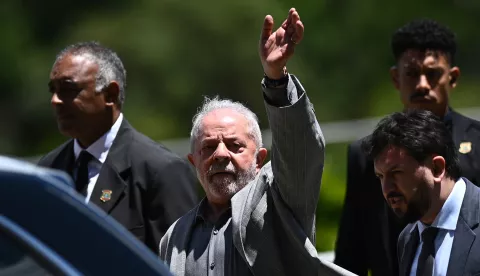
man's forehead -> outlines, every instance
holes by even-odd
[[[399,61],[399,65],[406,68],[410,67],[425,66],[437,66],[448,65],[448,61],[445,53],[438,51],[430,50],[422,51],[414,49],[411,49],[404,52]]]
[[[389,168],[390,167],[404,164],[405,162],[409,162],[409,157],[408,152],[404,149],[400,147],[392,146],[388,146],[374,159],[375,168],[380,170]]]
[[[67,79],[72,77],[77,74],[88,74],[95,73],[98,69],[98,65],[94,61],[91,55],[87,54],[74,54],[68,53],[57,60],[54,65],[51,72],[50,77],[57,79]]]
[[[246,129],[248,124],[246,118],[240,113],[234,110],[230,109],[218,109],[210,112],[206,114],[203,118],[201,123],[202,127],[201,127],[203,134],[209,134],[209,133],[222,131],[231,134],[230,135],[243,133]]]
[[[242,114],[237,111],[233,110],[234,109],[220,108],[222,109],[217,109],[209,112],[203,117],[202,124],[214,124],[237,125],[241,125],[245,123],[246,123],[246,118]]]

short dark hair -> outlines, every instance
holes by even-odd
[[[398,61],[404,52],[410,49],[414,49],[422,51],[430,50],[442,52],[447,55],[450,65],[454,65],[455,56],[457,48],[455,35],[448,27],[430,19],[419,19],[412,21],[401,27],[393,34],[391,41],[391,48],[396,61]]]
[[[402,112],[396,112],[382,119],[376,127],[371,136],[368,136],[362,143],[362,147],[369,158],[373,160],[385,149],[390,146],[401,148],[406,150],[408,154],[418,161],[419,163],[423,163],[430,155],[435,154],[442,156],[446,161],[446,174],[456,181],[461,174],[458,157],[451,133],[443,121],[431,112],[426,110],[415,109]]]
[[[96,90],[99,92],[108,86],[111,81],[116,81],[119,85],[119,90],[118,104],[120,108],[123,104],[125,99],[126,79],[126,71],[121,60],[113,50],[102,45],[99,42],[93,41],[81,42],[70,45],[63,49],[57,54],[55,63],[67,54],[82,55],[86,54],[91,56],[94,62],[96,62],[99,68],[96,79]]]

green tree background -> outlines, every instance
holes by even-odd
[[[196,1],[148,0],[61,1],[3,0],[0,4],[0,33],[2,37],[0,56],[0,120],[1,124],[0,153],[22,157],[44,154],[67,139],[58,133],[50,104],[50,95],[47,88],[48,75],[57,52],[67,45],[79,41],[96,40],[116,50],[126,65],[128,83],[124,113],[130,122],[139,130],[156,140],[183,138],[187,137],[191,126],[191,119],[204,95],[219,95],[243,102],[259,115],[262,129],[269,128],[260,91],[260,82],[263,74],[257,53],[257,44],[264,16],[272,13],[278,27],[292,5],[296,7],[305,25],[305,37],[288,66],[290,71],[300,78],[315,106],[319,123],[383,115],[401,108],[396,92],[391,85],[388,70],[394,61],[389,48],[390,36],[400,26],[414,18],[429,17],[447,24],[457,33],[459,46],[458,62],[463,74],[452,98],[453,108],[476,106],[480,105],[476,95],[479,83],[478,50],[480,46],[479,26],[480,2],[472,0],[441,1],[321,0],[314,1],[258,0],[229,1],[211,0]],[[346,157],[346,144],[328,144],[325,169],[317,215],[317,250],[322,251],[333,249],[345,191]]]

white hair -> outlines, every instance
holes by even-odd
[[[251,110],[242,104],[228,99],[221,99],[217,96],[212,99],[205,97],[204,102],[197,112],[194,116],[192,121],[193,123],[192,129],[190,135],[191,153],[194,153],[195,149],[195,144],[202,130],[201,127],[203,119],[206,115],[213,111],[221,109],[228,109],[233,110],[239,113],[245,117],[247,121],[248,125],[248,133],[254,141],[257,148],[257,151],[262,145],[262,137],[259,125],[258,118]]]

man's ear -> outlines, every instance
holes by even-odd
[[[267,156],[268,150],[264,148],[260,148],[258,151],[256,158],[256,164],[257,172],[261,169]]]
[[[434,156],[432,159],[432,174],[436,182],[439,182],[445,177],[446,173],[446,163],[445,159],[441,156]]]
[[[450,79],[449,83],[452,88],[455,88],[457,84],[458,79],[460,76],[460,70],[459,68],[455,66],[450,69]]]
[[[112,107],[119,102],[118,101],[118,100],[120,92],[119,90],[120,90],[118,83],[115,81],[113,81],[109,83],[109,85],[105,88],[104,88],[103,92],[105,100],[105,104],[110,107]]]
[[[195,167],[196,167],[194,161],[193,155],[192,154],[188,154],[188,156],[187,156],[190,163]]]
[[[392,82],[394,86],[398,91],[399,89],[399,79],[398,70],[397,66],[392,66],[390,69],[390,74]]]

